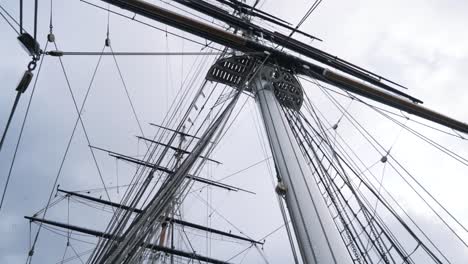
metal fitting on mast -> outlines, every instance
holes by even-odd
[[[208,80],[225,84],[235,88],[241,88],[250,79],[255,75],[267,84],[265,88],[270,89],[274,92],[275,96],[282,106],[298,111],[301,107],[303,102],[303,88],[291,71],[269,63],[269,62],[262,64],[260,58],[253,56],[243,55],[245,56],[234,56],[220,59],[209,69],[206,79]],[[250,87],[246,87],[245,91],[255,94],[255,91]]]
[[[280,180],[275,188],[275,192],[280,196],[284,198],[284,196],[285,196],[287,192],[287,188],[283,182],[281,181]]]

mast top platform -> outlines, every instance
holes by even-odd
[[[261,63],[259,59],[253,56],[245,55],[241,56],[233,56],[219,59],[216,63],[212,65],[207,74],[206,79],[212,81],[224,84],[238,89],[246,85],[245,91],[252,93],[254,92],[249,85],[249,81],[253,77],[258,74],[262,81],[265,81],[268,88],[274,91],[275,96],[282,106],[298,111],[301,107],[303,102],[304,94],[302,86],[292,72],[269,62]]]

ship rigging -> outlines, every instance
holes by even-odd
[[[218,0],[214,1],[188,0],[161,1],[125,0],[80,1],[81,5],[106,18],[100,51],[88,50],[62,39],[56,32],[58,11],[56,0],[47,5],[31,0],[32,19],[26,19],[25,4],[20,0],[18,20],[1,5],[0,13],[29,55],[30,60],[18,86],[0,144],[0,151],[6,152],[4,145],[14,133],[10,129],[23,94],[32,91],[16,143],[8,174],[5,178],[0,210],[9,202],[12,174],[34,92],[45,60],[54,60],[72,105],[71,131],[62,154],[52,154],[59,162],[44,208],[25,218],[29,221],[30,231],[26,262],[31,264],[47,242],[40,238],[46,232],[65,237],[66,244],[60,263],[75,261],[85,263],[242,263],[250,251],[256,252],[256,259],[248,263],[271,262],[264,250],[269,238],[280,230],[290,263],[456,263],[460,258],[447,253],[433,233],[422,227],[401,201],[398,189],[403,185],[463,250],[468,248],[466,224],[432,193],[395,153],[394,147],[402,133],[410,135],[432,150],[442,153],[458,166],[468,168],[468,159],[421,131],[442,134],[465,145],[468,124],[433,110],[404,85],[308,44],[324,40],[300,28],[323,1],[314,1],[299,23],[293,25],[273,14],[262,10],[258,1]],[[223,192],[247,200],[264,191],[226,182],[230,177],[260,165],[265,165],[264,174],[269,174],[273,185],[268,188],[276,203],[276,217],[280,225],[263,236],[251,236],[222,214],[213,201],[214,193]],[[129,81],[122,69],[122,60],[129,58],[165,58],[165,83],[155,82],[159,86],[166,86],[166,100],[159,95],[151,99],[152,104],[165,104],[165,114],[158,116],[158,122],[142,119],[128,83],[144,84],[145,75],[159,70],[147,67],[137,81]],[[236,120],[249,107],[254,113],[253,127],[246,127],[248,138],[257,133],[263,154],[262,159],[222,178],[213,177],[214,169],[225,164],[216,154],[224,147]],[[119,146],[111,139],[112,148],[97,142],[89,129],[92,118],[96,125],[107,122],[88,113],[95,92],[102,96],[93,104],[100,106],[97,115],[108,112],[107,104],[128,105],[131,113],[107,123],[112,133],[130,135],[120,129],[128,119],[136,125],[130,137],[138,142],[137,154],[113,149]],[[122,29],[111,24],[112,19],[135,26],[162,31],[166,38],[166,51],[113,51],[121,40],[113,35]],[[389,134],[393,142],[382,143],[371,124],[364,124],[359,114],[371,114],[391,124],[396,131]],[[89,79],[74,80],[65,60],[85,57],[95,59]],[[59,187],[66,171],[78,179],[93,170],[96,189],[80,182],[81,189]],[[114,90],[96,91],[95,86],[110,86],[100,73],[106,66],[114,67],[118,86],[124,91],[118,100]],[[70,163],[78,134],[84,139],[83,149],[92,160],[74,167]],[[233,217],[244,220],[263,216],[254,214],[257,209],[234,202],[242,211]],[[82,207],[79,218],[84,222],[89,216],[88,226],[71,222],[70,207],[73,202]],[[41,9],[49,13],[46,39],[40,36],[38,19]],[[199,49],[173,51],[167,40],[169,35],[183,40],[182,44]],[[180,58],[180,77],[172,72],[171,58]],[[248,156],[249,146],[244,146],[241,150],[224,156]],[[211,224],[214,215],[229,226],[229,230]],[[193,205],[191,215],[195,219],[205,216],[204,224],[185,218]],[[80,252],[74,247],[79,243],[92,244],[91,248]],[[56,220],[57,212],[66,210],[65,221]],[[115,173],[108,172],[109,162],[115,162]],[[384,183],[384,177],[389,171],[395,178]],[[90,216],[96,209],[101,211],[101,217]],[[115,183],[109,184],[108,174],[114,175]],[[351,107],[362,109],[358,114],[352,113]],[[358,151],[365,144],[368,155]],[[30,21],[33,29],[29,33],[26,21]],[[75,81],[85,88],[78,92]],[[173,93],[168,90],[169,86],[178,88]],[[195,199],[202,204],[192,205]]]

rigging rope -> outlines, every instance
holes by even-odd
[[[37,85],[37,84],[41,71],[44,60],[44,55],[42,55],[42,59],[40,62],[37,74],[33,85],[32,90],[26,109],[22,124],[20,130],[17,142],[16,143],[14,152],[7,177],[2,196],[0,203],[0,211],[1,211],[10,180],[18,151],[21,141],[27,119],[31,105],[35,92]],[[48,43],[47,44],[46,42],[45,47],[47,47]],[[2,137],[2,141],[3,143],[3,139]],[[0,148],[1,150],[1,146],[0,144]]]
[[[34,7],[34,27],[33,36],[35,41],[37,41],[37,28],[38,20],[37,22],[38,18],[38,0],[35,0]],[[22,3],[23,0],[21,0]],[[21,30],[22,32],[22,29]]]
[[[222,51],[222,49],[216,48],[210,45],[195,40],[170,31],[168,31],[162,28],[158,27],[137,19],[134,17],[129,16],[116,12],[117,11],[107,10],[107,9],[92,3],[85,0],[79,0],[82,2],[100,9],[105,10],[111,13],[128,19],[139,23],[157,30],[177,37],[194,43],[200,45],[204,47],[208,47],[214,50],[221,51]]]
[[[319,6],[322,1],[323,0],[315,0],[311,7],[309,9],[304,16],[297,25],[294,29],[289,35],[288,38],[290,38],[299,28],[307,19],[315,9]]]
[[[2,147],[18,104],[21,96],[27,89],[30,83],[34,76],[33,73],[36,67],[37,61],[42,57],[39,45],[36,40],[37,26],[37,0],[35,1],[34,32],[34,39],[30,40],[31,37],[27,34],[22,34],[17,38],[20,42],[27,50],[29,54],[32,58],[28,65],[27,64],[27,69],[24,73],[19,83],[16,88],[17,93],[9,116],[2,137],[0,141],[0,152]],[[20,2],[20,34],[23,31],[22,26],[22,12],[23,14],[22,0]],[[8,20],[2,15],[9,24],[10,24]],[[2,10],[6,11],[2,6]],[[33,42],[32,45],[28,42]],[[25,43],[29,43],[29,45]]]
[[[4,12],[5,12],[8,17],[17,25],[19,26],[21,24],[4,8],[0,3],[0,9]],[[15,31],[17,31],[16,29]]]
[[[193,105],[194,104],[192,104],[191,109]],[[97,254],[99,254],[98,252]]]
[[[435,257],[431,254],[430,254],[433,259]],[[427,251],[427,247],[425,247],[426,252]],[[318,135],[320,135],[319,133]],[[429,253],[430,253],[430,252],[429,251]],[[411,255],[411,254],[410,253],[410,255]]]
[[[140,120],[136,111],[128,90],[126,83],[124,79],[118,63],[112,47],[110,44],[109,47],[113,55],[113,59],[115,63],[121,81],[125,91],[126,96],[128,100],[139,129],[142,136],[145,137],[140,121]]]
[[[115,51],[111,52],[106,52],[100,53],[102,52],[82,51],[46,51],[45,54],[51,56],[99,56],[103,55],[104,56],[195,56],[199,55],[208,56],[216,56],[223,55],[223,52],[134,52],[119,52]],[[251,53],[245,53],[254,55],[259,53],[253,52]]]
[[[19,3],[20,7],[19,5],[19,13],[20,11],[19,18],[20,22],[19,27],[20,34],[24,33],[23,32],[23,0],[20,0]]]
[[[442,222],[458,239],[461,242],[468,248],[468,245],[454,230],[426,200],[422,196],[408,181],[394,165],[391,162],[390,165],[398,174],[404,181],[420,198]],[[460,221],[456,218],[429,192],[427,190],[414,176],[410,174],[408,170],[401,165],[392,155],[389,155],[401,169],[403,169],[409,177],[434,201],[460,226],[468,233],[468,229],[462,225]],[[378,153],[382,155],[379,149],[385,150],[385,148],[352,116],[349,116],[348,119],[351,123],[359,132],[373,147]],[[339,109],[343,107],[339,105],[339,104],[325,89],[321,89],[327,96]],[[391,120],[392,118],[380,112],[382,114]],[[373,144],[372,141],[376,143],[378,147]],[[320,88],[323,86],[317,83]],[[399,122],[397,121],[393,119],[395,122]],[[375,111],[379,112],[378,110]]]
[[[175,121],[174,114],[176,113],[176,109],[180,109],[182,107],[181,104],[186,97],[189,90],[190,86],[187,86],[185,90],[181,89],[178,90],[177,94],[180,98],[180,101],[174,100],[171,106],[169,108],[173,110],[172,115],[169,111],[164,118],[163,123],[164,125],[168,119],[169,123]],[[142,177],[145,167],[143,167],[143,170],[137,171],[131,182],[140,182],[139,177]],[[122,199],[122,204],[124,204],[130,199],[130,195],[133,191],[133,184],[132,187],[127,190],[123,200]],[[150,160],[156,149],[151,152],[149,148],[148,151],[145,155],[145,159]],[[163,132],[159,134],[161,138],[166,134],[166,130],[159,130]],[[115,224],[111,222],[108,226],[107,230],[110,230]],[[167,148],[164,148],[161,154],[163,156],[166,150],[167,152]],[[185,81],[186,82],[190,79],[187,77]],[[198,76],[198,74],[195,74],[192,76]],[[189,83],[193,85],[194,81]],[[157,133],[154,138],[158,137]],[[199,68],[203,64],[199,64]],[[169,126],[168,122],[165,126]],[[145,184],[145,182],[141,182],[141,184]],[[131,206],[133,204],[126,204]],[[150,172],[150,176],[153,174]],[[138,176],[138,172],[139,174],[141,176]],[[156,182],[155,184],[155,185],[159,182]],[[192,69],[195,69],[193,66]],[[195,70],[194,74],[195,72],[198,70]],[[158,163],[159,161],[155,162]]]
[[[20,35],[19,31],[16,28],[8,19],[3,13],[4,11],[5,13],[6,12],[8,16],[9,15],[7,11],[2,7],[4,6],[0,5],[0,8],[3,12],[1,12],[0,11],[0,16],[2,16],[2,17],[6,22],[17,34],[18,35]],[[14,21],[16,22],[15,19]]]
[[[54,264],[60,264],[67,263],[76,259],[80,258],[80,257],[90,253],[92,250],[93,249],[89,249],[87,250],[79,253],[75,253],[75,256],[70,257],[66,259],[62,262],[62,261],[57,262]]]
[[[439,253],[440,253],[440,252],[435,246],[430,239],[429,240],[431,244],[432,245],[436,248]],[[427,251],[428,251],[427,247],[424,246],[424,250]],[[349,120],[353,122],[351,122],[354,126],[354,122],[351,120]],[[446,258],[442,253],[441,255],[446,259]],[[424,233],[422,232],[424,235],[425,236],[427,237]],[[418,229],[420,230],[419,226]],[[360,129],[357,130],[360,131]],[[366,137],[365,137],[366,139],[368,138]],[[431,257],[433,256],[432,254]],[[364,129],[363,127],[362,129]],[[414,224],[414,221],[413,222]]]
[[[101,61],[102,57],[99,57],[95,70],[93,74],[84,99],[80,108],[79,109],[73,93],[70,82],[62,61],[60,57],[59,59],[60,65],[66,81],[68,89],[72,98],[74,105],[76,111],[78,116],[75,122],[73,129],[60,165],[52,187],[52,189],[48,199],[47,205],[42,216],[42,220],[44,220],[46,216],[50,202],[51,202],[54,191],[60,177],[62,169],[71,145],[72,140],[75,134],[76,129],[79,123],[80,123],[85,135],[89,147],[91,144],[86,129],[83,122],[81,118],[82,113],[90,91],[94,81],[94,77],[95,77]],[[31,263],[37,241],[42,227],[42,223],[40,223],[34,239],[34,241],[30,249],[26,263]],[[105,185],[101,172],[92,148],[89,148],[91,152],[92,156],[102,183],[104,187],[108,199],[110,202],[110,197]],[[56,42],[53,42],[57,51],[58,49]]]
[[[447,263],[451,263],[445,255],[440,250],[415,221],[389,192],[383,185],[382,188],[387,194],[390,198],[413,224],[421,233],[427,240],[436,250],[447,262]],[[365,164],[362,160],[349,145],[346,140],[340,136],[340,135],[337,131],[336,133],[339,137],[341,141],[351,152],[355,158],[357,160],[365,167],[366,167],[365,171],[368,171],[369,167],[365,165]],[[356,169],[358,166],[349,155],[345,149],[341,146],[341,150],[345,155],[352,164],[353,162]],[[314,106],[314,107],[318,111],[322,117],[327,123],[330,127],[332,125],[320,111],[320,110]],[[307,107],[312,107],[312,104],[309,98],[305,98],[307,99],[306,104]],[[369,172],[370,174],[377,183],[378,181],[377,177],[370,171]],[[364,171],[359,169],[355,170],[360,171],[359,175],[363,174]],[[371,167],[380,162],[382,162],[378,159]],[[375,189],[377,188],[370,182],[371,186]],[[337,93],[342,96],[347,96],[343,94]],[[334,90],[325,89],[333,92]],[[388,202],[383,198],[386,203]],[[357,176],[354,178],[358,178]],[[340,147],[340,145],[337,146]]]
[[[392,159],[399,167],[405,171],[405,172],[434,202],[440,207],[461,227],[468,233],[468,229],[456,218],[422,185],[417,179],[390,154],[389,155]],[[458,239],[461,242],[468,248],[468,245],[455,231],[425,199],[416,190],[404,177],[391,162],[390,165],[398,174],[422,200],[445,225]],[[363,128],[359,123],[357,123],[365,132],[366,134],[370,136],[372,140],[378,144],[380,148],[384,149],[382,145],[377,142],[374,137],[370,135],[368,131]],[[413,130],[408,128],[403,124],[393,119],[399,125],[404,127],[411,132],[415,130]],[[382,114],[391,120],[392,118]],[[352,116],[351,118],[356,122],[357,122]],[[373,147],[377,150],[375,146]],[[419,135],[424,136],[418,133]]]
[[[126,231],[125,239],[118,244],[116,249],[106,250],[105,254],[101,254],[93,259],[96,261],[105,256],[106,261],[119,261],[125,259],[129,260],[133,259],[137,254],[132,253],[131,257],[126,255],[128,251],[136,250],[132,252],[141,252],[142,248],[136,247],[149,235],[143,231],[148,230],[153,226],[146,224],[145,216],[154,219],[160,216],[162,211],[168,202],[170,202],[174,193],[180,186],[185,177],[185,175],[192,166],[196,159],[208,144],[208,143],[218,130],[219,127],[224,125],[227,118],[232,111],[232,109],[240,94],[239,92],[238,94],[223,111],[217,120],[211,125],[194,150],[184,161],[181,166],[180,169],[175,172],[172,178],[164,183],[157,195],[153,198],[153,202],[145,209],[145,213],[139,215],[137,219]],[[154,203],[156,198],[158,202]]]
[[[401,114],[396,113],[392,111],[385,109],[364,101],[346,91],[340,92],[333,89],[329,87],[321,85],[315,80],[313,80],[313,81],[308,78],[298,76],[298,78],[307,82],[318,86],[319,84],[322,89],[323,89],[338,95],[352,99],[355,99],[360,103],[376,109],[391,115],[399,117],[417,124],[431,129],[440,132],[460,139],[467,140],[467,139],[462,136],[452,129],[453,133],[448,132],[433,126],[424,123],[411,118],[408,116]]]
[[[375,239],[379,238],[382,233],[386,235],[387,238],[389,238],[385,231],[381,229],[378,222],[374,222],[372,219],[374,218],[369,218],[367,212],[366,214],[366,210],[364,210],[364,215],[366,218],[366,220],[371,227],[371,232],[373,233],[368,235],[372,242],[372,235],[373,235]],[[374,248],[378,250],[381,257],[387,264],[386,252],[389,252],[390,249],[384,249],[382,246],[381,242],[377,242],[377,247]],[[334,167],[334,169],[340,177],[342,177],[345,184],[347,182],[345,177],[344,179],[342,175],[341,176],[340,170],[339,170],[333,165],[332,158],[328,158],[327,155],[323,156],[327,158],[330,165]],[[315,171],[324,173],[324,175],[329,175],[328,170],[329,169],[324,168],[322,164],[322,162],[318,162],[318,163],[320,170],[316,169],[315,167]],[[333,184],[334,188],[338,188],[337,190],[338,194],[342,195],[340,189],[335,183],[333,179],[334,178],[330,178],[330,182]],[[366,208],[367,207],[363,207],[364,205],[356,195],[355,193],[354,196],[357,200],[360,207],[361,207],[360,211]],[[356,218],[363,229],[367,234],[367,232],[363,225],[359,219],[360,218]],[[315,150],[312,147],[312,153],[314,153],[316,159],[320,160],[317,155]],[[382,231],[377,231],[377,230],[373,223],[376,223]],[[343,222],[343,224],[345,228],[349,233],[349,229],[345,226],[349,226]],[[400,250],[396,250],[403,258],[404,254],[404,253],[400,252]],[[314,143],[317,147],[317,150],[320,150],[320,144],[319,146],[316,142]],[[340,215],[340,211],[341,210],[337,209],[338,215]],[[329,192],[330,198],[332,198],[333,197],[331,192],[330,194]],[[353,188],[349,189],[354,193]],[[334,156],[338,155],[334,151]],[[389,242],[393,243],[393,242],[390,238]],[[378,235],[374,232],[379,232],[379,235]],[[347,206],[349,206],[348,202],[347,201]],[[323,127],[320,124],[319,127]],[[318,134],[317,132],[314,133]],[[330,146],[331,148],[331,145],[327,145]],[[344,174],[344,169],[343,172]]]

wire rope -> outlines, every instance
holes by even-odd
[[[33,100],[38,81],[41,71],[44,60],[44,55],[42,55],[42,59],[39,65],[38,71],[33,85],[32,90],[26,109],[23,120],[21,126],[17,142],[16,143],[14,152],[12,160],[10,164],[10,166],[3,192],[2,193],[2,197],[0,203],[0,211],[2,209],[5,197],[13,170],[17,155],[25,127],[29,113],[32,101]],[[45,47],[47,47],[48,43],[47,44],[46,42]]]

